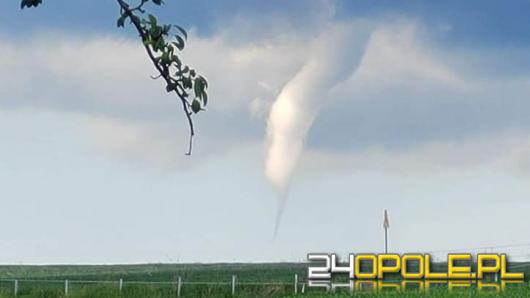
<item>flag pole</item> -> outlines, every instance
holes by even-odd
[[[384,211],[384,220],[383,224],[385,236],[385,254],[388,254],[388,229],[390,225],[389,224],[388,214],[386,208]]]
[[[385,254],[388,254],[388,229],[385,225]]]

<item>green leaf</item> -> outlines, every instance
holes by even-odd
[[[180,69],[180,67],[182,64],[179,58],[177,57],[179,56],[173,55],[172,56],[172,60]]]
[[[163,49],[164,45],[164,40],[162,38],[158,38],[160,39],[157,39],[155,45],[154,44],[154,49],[155,51],[159,51],[159,50]]]
[[[148,16],[151,26],[156,27],[157,25],[157,21],[156,17],[151,14],[148,15]]]
[[[150,35],[155,39],[161,36],[162,34],[162,28],[157,26],[153,26],[150,30]]]
[[[202,96],[203,101],[203,105],[206,106],[208,101],[208,97],[207,92],[203,91],[203,98]]]
[[[203,85],[201,80],[199,78],[195,80],[194,84],[194,88],[195,96],[199,98],[202,98],[202,96],[204,89],[204,85]]]
[[[174,42],[173,41],[173,45],[178,49],[181,51],[184,49],[185,43],[183,39],[179,36],[176,36],[176,40],[178,41]]]
[[[176,85],[172,83],[173,84],[169,84],[166,86],[166,90],[168,93],[173,91],[176,90]]]
[[[195,80],[195,88],[194,90],[197,97],[199,97],[204,100],[204,96],[206,95],[206,90],[208,86],[208,84],[205,78],[201,76],[198,76]]]
[[[194,113],[198,113],[201,109],[201,105],[199,101],[195,99],[194,99],[192,103],[191,108]]]
[[[123,15],[121,15],[117,22],[117,27],[124,27],[124,24],[127,17],[124,13]]]
[[[166,65],[170,63],[169,53],[166,51],[164,51],[161,58],[162,64],[165,64]]]
[[[167,35],[169,32],[171,28],[171,26],[169,25],[163,25],[163,28],[162,33],[165,35]]]
[[[188,77],[182,77],[182,84],[184,88],[189,89],[192,87],[192,80]]]
[[[183,35],[187,41],[188,36],[187,32],[181,27],[177,25],[174,25]]]
[[[31,7],[36,7],[41,4],[42,4],[42,0],[22,0],[21,3],[21,9],[24,9],[26,7],[30,8]]]

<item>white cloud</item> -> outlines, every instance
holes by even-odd
[[[458,87],[463,84],[462,80],[447,66],[437,57],[427,45],[422,44],[422,29],[420,25],[412,23],[402,23],[395,26],[383,26],[376,29],[372,34],[364,57],[359,69],[352,78],[361,84],[382,85],[392,84],[397,85],[403,85],[410,87],[418,84],[418,81],[429,81],[447,85],[454,87]],[[423,43],[428,43],[425,39]]]
[[[0,43],[0,105],[5,108],[30,107],[63,111],[83,115],[88,119],[87,124],[94,126],[90,135],[94,137],[98,146],[114,156],[129,157],[133,160],[145,159],[157,166],[182,159],[174,155],[185,151],[189,133],[178,101],[166,93],[162,82],[150,79],[153,69],[138,41],[110,36],[94,36],[81,39],[69,35],[50,35],[43,37],[35,37],[27,41],[17,41],[4,38]],[[261,131],[255,128],[263,125],[261,120],[253,120],[248,113],[253,110],[262,117],[267,113],[268,104],[287,78],[294,73],[304,57],[297,54],[303,44],[298,40],[286,40],[283,36],[276,39],[261,41],[259,45],[253,43],[234,45],[221,34],[210,38],[202,38],[192,35],[184,60],[208,78],[210,85],[210,102],[206,112],[196,117],[197,133],[195,151],[208,155],[221,152],[248,140],[241,139],[241,133],[255,141],[259,140]],[[256,107],[256,98],[261,100]]]
[[[506,131],[477,136],[462,140],[427,142],[407,149],[393,150],[378,146],[368,147],[355,152],[309,150],[303,158],[304,170],[312,171],[324,168],[330,171],[336,171],[348,173],[361,172],[382,172],[394,175],[424,175],[435,174],[439,171],[450,170],[465,170],[471,168],[489,167],[499,171],[509,173],[513,175],[530,175],[530,131]]]
[[[445,48],[431,40],[430,31],[418,22],[397,19],[392,22],[364,20],[340,23],[322,17],[317,20],[322,26],[310,27],[318,31],[299,34],[291,27],[282,32],[281,27],[268,29],[269,34],[245,40],[237,39],[237,28],[226,26],[211,36],[201,37],[191,32],[190,41],[184,54],[185,60],[210,80],[210,103],[207,112],[197,117],[198,128],[195,149],[202,154],[222,154],[242,143],[261,143],[265,134],[265,118],[274,100],[290,80],[308,63],[319,44],[334,26],[344,26],[353,31],[360,30],[370,36],[358,70],[323,93],[330,98],[308,132],[308,147],[311,152],[302,162],[307,163],[309,156],[318,156],[318,160],[339,159],[350,165],[363,165],[362,159],[369,163],[382,154],[402,161],[402,152],[421,152],[421,164],[446,165],[451,163],[436,163],[436,156],[452,155],[454,148],[465,149],[481,135],[500,135],[512,131],[521,131],[511,136],[513,143],[520,135],[522,147],[530,124],[524,111],[530,109],[525,96],[530,90],[530,82],[527,77],[505,77],[493,72],[488,76],[472,76],[473,71],[463,72],[459,70],[476,68],[496,59],[479,52],[472,60],[453,49]],[[185,151],[187,136],[186,124],[177,100],[165,93],[162,82],[148,79],[154,72],[138,41],[112,36],[91,36],[80,38],[69,35],[51,34],[22,41],[0,37],[0,107],[31,107],[72,112],[86,117],[90,135],[104,152],[160,167],[169,164],[183,166],[179,154]],[[238,19],[238,27],[248,23],[250,28],[260,27],[250,20]],[[328,45],[329,55],[334,56],[340,47]],[[484,155],[483,160],[492,160],[491,155]]]
[[[111,106],[116,114],[112,116],[128,118],[146,108],[164,110],[171,107],[172,98],[164,92],[163,82],[148,79],[155,73],[139,41],[111,36],[90,36],[83,39],[67,35],[50,34],[44,37],[34,37],[24,41],[2,38],[0,49],[0,88],[6,92],[1,98],[0,103],[25,106],[38,105],[58,109],[75,108],[88,113],[108,113]],[[234,44],[221,33],[209,38],[202,38],[192,35],[186,50],[183,55],[186,62],[208,78],[210,82],[212,97],[210,110],[232,111],[235,105],[247,108],[256,96],[274,97],[270,90],[279,89],[305,59],[302,49],[304,45],[301,40],[287,40],[282,37],[262,41],[258,44],[251,42],[244,44]],[[113,109],[117,107],[122,108],[121,112]]]

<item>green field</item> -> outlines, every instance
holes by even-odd
[[[530,289],[528,281],[517,284],[508,284],[504,290],[499,292],[494,287],[478,291],[476,284],[460,287],[455,286],[451,291],[443,284],[430,286],[428,291],[422,290],[414,285],[406,290],[398,290],[391,288],[392,284],[400,284],[398,279],[385,281],[382,289],[370,284],[356,288],[352,291],[346,287],[338,287],[333,293],[326,293],[326,288],[302,286],[305,281],[307,264],[299,263],[272,263],[268,264],[156,264],[138,265],[80,266],[0,266],[0,297],[14,297],[14,279],[18,280],[18,297],[65,297],[65,280],[68,280],[68,297],[177,297],[177,281],[180,276],[182,282],[181,297],[232,297],[232,276],[236,275],[235,297],[397,297],[472,297],[477,296],[530,297]],[[298,294],[294,293],[294,274],[299,275]],[[349,283],[346,279],[333,280],[338,284]],[[119,286],[119,279],[123,280],[121,293]]]

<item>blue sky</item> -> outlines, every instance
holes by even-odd
[[[529,24],[525,14],[530,8],[529,1],[512,1],[509,6],[500,1],[445,1],[441,2],[423,1],[307,1],[300,0],[290,1],[273,0],[269,1],[242,1],[232,0],[217,2],[199,0],[197,1],[168,1],[163,9],[154,9],[164,20],[196,28],[203,34],[211,34],[228,21],[237,16],[246,16],[250,18],[257,18],[269,15],[283,16],[301,27],[306,25],[308,14],[322,6],[336,5],[336,19],[350,19],[356,17],[377,17],[396,14],[418,19],[430,26],[436,26],[441,23],[452,24],[453,30],[445,37],[446,41],[460,45],[475,46],[503,46],[526,45],[530,40],[530,34],[526,28]],[[91,32],[116,32],[114,28],[117,4],[111,0],[99,1],[98,6],[89,0],[70,1],[60,0],[47,3],[45,9],[20,11],[18,1],[12,1],[1,4],[3,9],[0,15],[0,24],[14,34],[20,30],[32,33],[40,28],[51,28],[61,30],[67,28]]]
[[[0,224],[4,229],[5,244],[0,263],[99,263],[261,261],[304,260],[307,252],[379,252],[382,248],[382,210],[389,209],[391,228],[391,249],[399,253],[526,243],[529,220],[530,139],[529,104],[530,80],[528,1],[443,1],[169,1],[163,9],[154,9],[163,21],[178,23],[191,31],[184,58],[210,80],[210,103],[206,113],[198,115],[194,156],[185,158],[187,127],[177,101],[165,92],[161,82],[148,79],[154,72],[131,28],[115,28],[117,12],[115,1],[46,1],[42,7],[20,11],[18,0],[0,3],[0,181]],[[280,194],[288,194],[278,237],[272,237]],[[529,258],[525,250],[503,248],[517,258]]]

